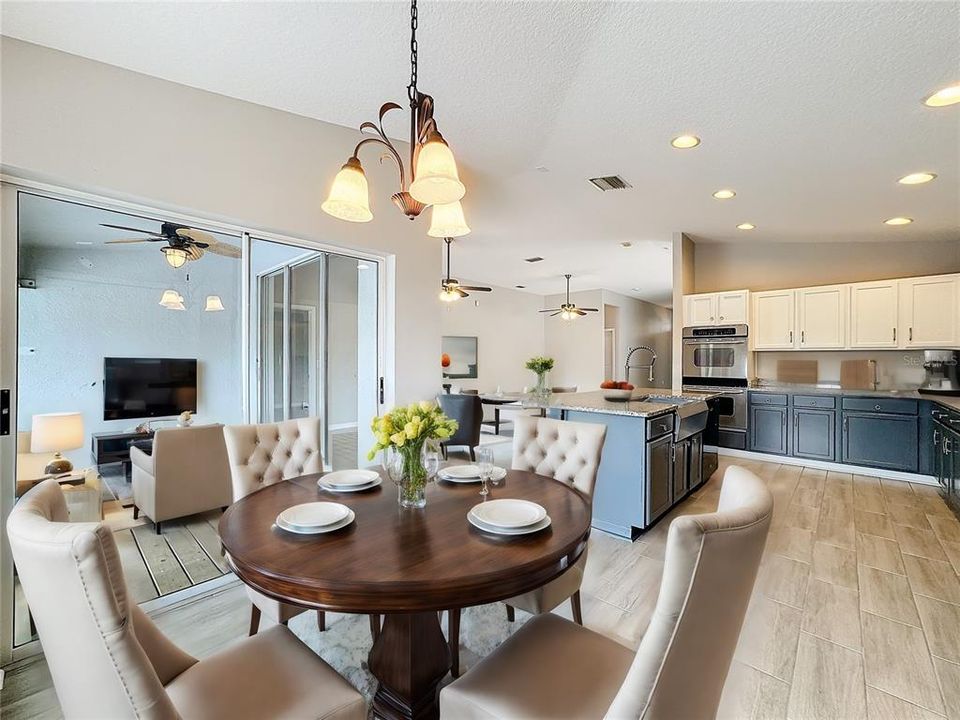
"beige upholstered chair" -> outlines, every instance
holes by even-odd
[[[233,491],[234,502],[265,487],[294,477],[324,471],[320,447],[321,433],[320,418],[312,417],[265,424],[226,426],[221,430],[225,440]],[[250,635],[255,634],[259,627],[261,613],[276,622],[284,625],[307,608],[280,602],[247,587],[246,591],[252,602],[251,612]],[[325,629],[325,616],[322,610],[317,612],[318,625],[321,631]]]
[[[332,718],[339,720],[366,719],[366,707],[361,695],[284,627],[274,627],[199,662],[168,640],[140,608],[130,602],[116,545],[110,529],[99,523],[68,523],[64,496],[55,480],[47,480],[27,493],[10,513],[7,526],[12,553],[35,621],[63,714],[69,718],[138,718],[144,720],[213,719]]]
[[[769,527],[773,504],[772,495],[761,480],[743,468],[732,466],[726,470],[717,513],[679,517],[672,522],[668,534],[663,578],[654,614],[635,654],[609,639],[552,614],[539,615],[457,681],[442,690],[440,697],[441,716],[461,720],[491,720],[495,718],[561,718],[625,720],[708,720],[714,718],[754,584]]]
[[[232,501],[229,469],[221,424],[184,428],[162,428],[155,431],[152,454],[148,454],[135,447],[130,449],[134,506],[134,518],[138,517],[141,512],[153,521],[158,535],[163,521],[220,508],[226,508]]]

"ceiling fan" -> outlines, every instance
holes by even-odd
[[[446,246],[446,277],[442,280],[441,285],[442,290],[439,295],[440,300],[447,302],[453,302],[469,296],[467,290],[477,292],[492,292],[492,287],[472,286],[461,285],[457,279],[450,277],[450,250],[453,239],[448,237],[444,239]]]
[[[570,299],[570,280],[572,276],[569,274],[565,274],[566,282],[566,300],[559,308],[539,310],[542,313],[551,313],[550,318],[559,315],[565,320],[572,320],[585,315],[590,312],[598,312],[599,308],[578,308]]]
[[[233,245],[219,242],[211,235],[203,231],[174,223],[163,222],[159,234],[148,230],[110,224],[100,224],[104,227],[147,234],[152,237],[140,238],[129,238],[106,241],[106,244],[122,244],[148,242],[166,242],[166,246],[160,248],[170,266],[176,268],[183,266],[188,261],[198,260],[207,251],[226,257],[241,258],[241,250]]]

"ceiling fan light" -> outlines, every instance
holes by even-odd
[[[466,223],[462,206],[459,200],[451,203],[432,205],[431,225],[428,231],[429,236],[438,238],[451,237],[460,237],[468,234],[472,231]]]
[[[188,253],[185,249],[176,247],[162,247],[161,249],[169,265],[174,268],[180,268],[188,261]]]
[[[205,303],[205,312],[218,312],[226,310],[219,295],[207,295]]]
[[[441,301],[449,303],[454,302],[460,299],[460,295],[452,289],[448,288],[444,288],[439,294],[439,298]]]
[[[350,222],[367,222],[374,218],[369,207],[369,194],[367,180],[358,158],[352,156],[342,167],[335,177],[328,196],[321,206],[322,210],[333,217]]]
[[[465,187],[460,181],[454,155],[438,131],[434,131],[418,149],[414,179],[409,189],[411,196],[416,200],[427,205],[436,205],[449,204],[459,200],[465,195]]]

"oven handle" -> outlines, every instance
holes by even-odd
[[[730,344],[738,344],[747,345],[747,338],[725,339],[716,338],[704,339],[688,338],[683,340],[683,345],[707,345]]]
[[[731,395],[737,395],[746,393],[747,390],[739,388],[708,386],[698,386],[688,385],[684,388],[689,392],[713,392]]]

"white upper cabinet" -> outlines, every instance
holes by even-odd
[[[809,350],[830,349],[844,349],[847,345],[847,322],[849,285],[836,285],[801,289],[796,291],[797,317],[797,348]]]
[[[733,324],[748,324],[748,307],[749,291],[743,290],[738,290],[719,293],[703,293],[684,296],[684,326],[703,326]]]
[[[887,348],[897,348],[899,339],[898,334],[898,280],[858,283],[850,286],[850,332],[849,347],[858,349]]]
[[[752,293],[753,315],[750,330],[753,350],[790,350],[795,348],[795,290],[766,291]]]
[[[908,348],[933,347],[957,347],[960,342],[960,276],[950,275],[899,280],[899,316],[900,346]]]

